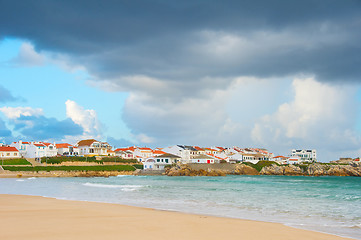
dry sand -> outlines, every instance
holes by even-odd
[[[83,239],[90,240],[94,239],[101,240],[119,239],[126,240],[135,239],[139,240],[154,239],[158,240],[165,239],[175,240],[179,239],[196,240],[208,239],[229,240],[233,239],[252,240],[264,239],[271,240],[336,240],[347,239],[331,235],[288,227],[281,224],[225,218],[196,215],[134,207],[112,204],[75,201],[61,200],[32,196],[8,195],[0,195],[0,240],[13,240],[40,240],[45,239],[54,240],[58,239],[65,240],[79,240]]]

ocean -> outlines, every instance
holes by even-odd
[[[238,176],[216,177],[178,177],[156,176],[119,176],[107,178],[54,178],[0,179],[0,194],[18,194],[50,197],[62,199],[114,203],[190,213],[282,223],[288,226],[333,234],[346,237],[361,239],[361,178],[351,177],[315,177],[293,176]]]

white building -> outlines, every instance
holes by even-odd
[[[191,149],[193,148],[181,145],[175,145],[173,146],[167,147],[162,149],[162,151],[175,155],[179,157],[180,157],[180,161],[183,163],[190,163],[191,161]],[[195,148],[194,150],[196,151]]]
[[[316,162],[317,160],[316,150],[303,150],[305,149],[300,150],[292,149],[291,152],[291,157],[298,157],[300,163],[305,162]]]
[[[27,158],[33,158],[38,160],[43,157],[52,157],[57,155],[57,150],[55,144],[39,142],[24,142],[20,141],[18,142],[14,142],[10,145],[12,146],[16,148],[17,148],[20,153],[21,156]]]
[[[114,151],[115,152],[115,156],[120,157],[124,159],[132,159],[136,158],[134,156],[133,150],[132,152],[129,148],[119,148]]]
[[[204,163],[213,164],[217,162],[219,162],[219,160],[216,160],[216,158],[210,156],[204,155],[199,155],[197,156],[193,156],[191,160],[191,163]]]
[[[14,142],[10,144],[10,146],[15,147],[19,152],[22,157],[25,157],[26,153],[27,153],[28,149],[30,146],[31,142],[27,142],[19,141],[18,142]]]
[[[143,162],[143,169],[146,170],[153,170],[154,168],[154,164],[155,162],[154,158],[150,158],[148,159]]]
[[[18,150],[14,147],[6,146],[0,146],[0,158],[3,159],[9,159],[20,158],[20,154]]]
[[[107,156],[112,154],[107,152],[113,148],[106,142],[101,142],[94,139],[88,139],[86,140],[82,140],[78,142],[76,146],[79,148],[79,154],[85,156]]]
[[[75,156],[79,155],[79,149],[70,144],[66,143],[59,143],[61,144],[56,144],[57,152],[57,154],[65,156]]]

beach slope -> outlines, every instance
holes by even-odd
[[[288,227],[280,224],[206,216],[188,214],[111,204],[62,200],[32,196],[10,195],[0,195],[0,239],[5,240],[20,239],[35,240],[49,239],[53,240],[62,239],[73,240],[111,239],[140,240],[181,239],[194,240],[231,239],[254,240],[262,239],[273,240],[340,240],[344,238],[331,235]]]

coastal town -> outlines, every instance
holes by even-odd
[[[249,162],[255,164],[260,161],[273,161],[279,164],[296,164],[317,162],[316,150],[298,150],[294,149],[286,156],[277,156],[265,149],[260,148],[220,147],[205,147],[181,145],[176,145],[163,148],[154,148],[133,146],[113,149],[113,147],[106,142],[98,141],[94,139],[79,140],[75,145],[67,143],[53,143],[37,141],[28,142],[24,141],[13,142],[9,145],[2,144],[0,148],[0,157],[4,159],[24,158],[39,161],[44,157],[49,157],[64,156],[71,157],[78,156],[91,157],[95,156],[100,157],[119,157],[123,159],[134,159],[143,164],[145,170],[150,169],[163,170],[166,165],[170,165],[176,163],[204,163],[208,164],[221,163],[234,163]]]
[[[315,149],[291,149],[287,156],[275,155],[266,149],[258,148],[222,147],[218,146],[204,147],[185,145],[175,145],[161,148],[139,147],[135,146],[114,148],[108,143],[92,139],[79,140],[75,145],[67,143],[55,143],[36,141],[21,141],[13,142],[9,145],[1,144],[0,149],[0,177],[11,176],[15,177],[28,176],[84,177],[101,176],[116,176],[120,174],[145,175],[190,176],[224,176],[229,174],[238,175],[291,175],[322,176],[326,175],[339,176],[361,176],[361,169],[360,158],[344,158],[328,163],[317,162],[317,153]]]

